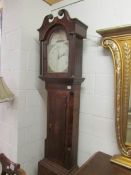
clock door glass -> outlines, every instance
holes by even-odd
[[[55,73],[53,72],[62,73],[67,73],[68,71],[68,67],[69,51],[69,41],[67,40],[67,36],[64,30],[58,30],[54,32],[53,33],[51,36],[49,40],[49,43],[47,47],[47,71],[50,73]]]

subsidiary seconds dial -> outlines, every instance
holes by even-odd
[[[57,72],[58,73],[62,72],[64,73],[68,72],[68,67],[69,51],[69,43],[67,39],[66,33],[62,30],[58,30],[58,31],[53,33],[50,38],[49,41],[49,43],[47,49],[47,68],[49,73]]]

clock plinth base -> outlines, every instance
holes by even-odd
[[[41,160],[38,164],[38,175],[72,175],[78,170],[78,166],[75,167],[69,170],[68,170],[61,166],[56,163],[53,162],[48,160],[49,159],[45,159]]]

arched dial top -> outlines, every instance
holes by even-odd
[[[57,73],[58,71],[58,73],[63,72],[61,73],[66,73],[68,72],[68,68],[69,52],[69,40],[68,42],[67,37],[65,31],[61,29],[60,29],[56,31],[55,31],[51,34],[47,48],[47,60],[48,68],[47,66],[48,70],[47,69],[48,73],[55,73],[53,72]]]

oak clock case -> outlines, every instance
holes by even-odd
[[[65,175],[72,174],[78,169],[77,162],[78,133],[79,119],[80,88],[84,78],[82,78],[82,58],[83,40],[86,36],[87,26],[77,19],[71,19],[67,11],[63,9],[58,12],[58,16],[54,17],[51,15],[46,16],[41,27],[38,31],[39,31],[40,46],[40,78],[45,81],[45,85],[47,92],[48,96],[47,103],[47,137],[45,141],[45,158],[38,163],[38,175]]]

